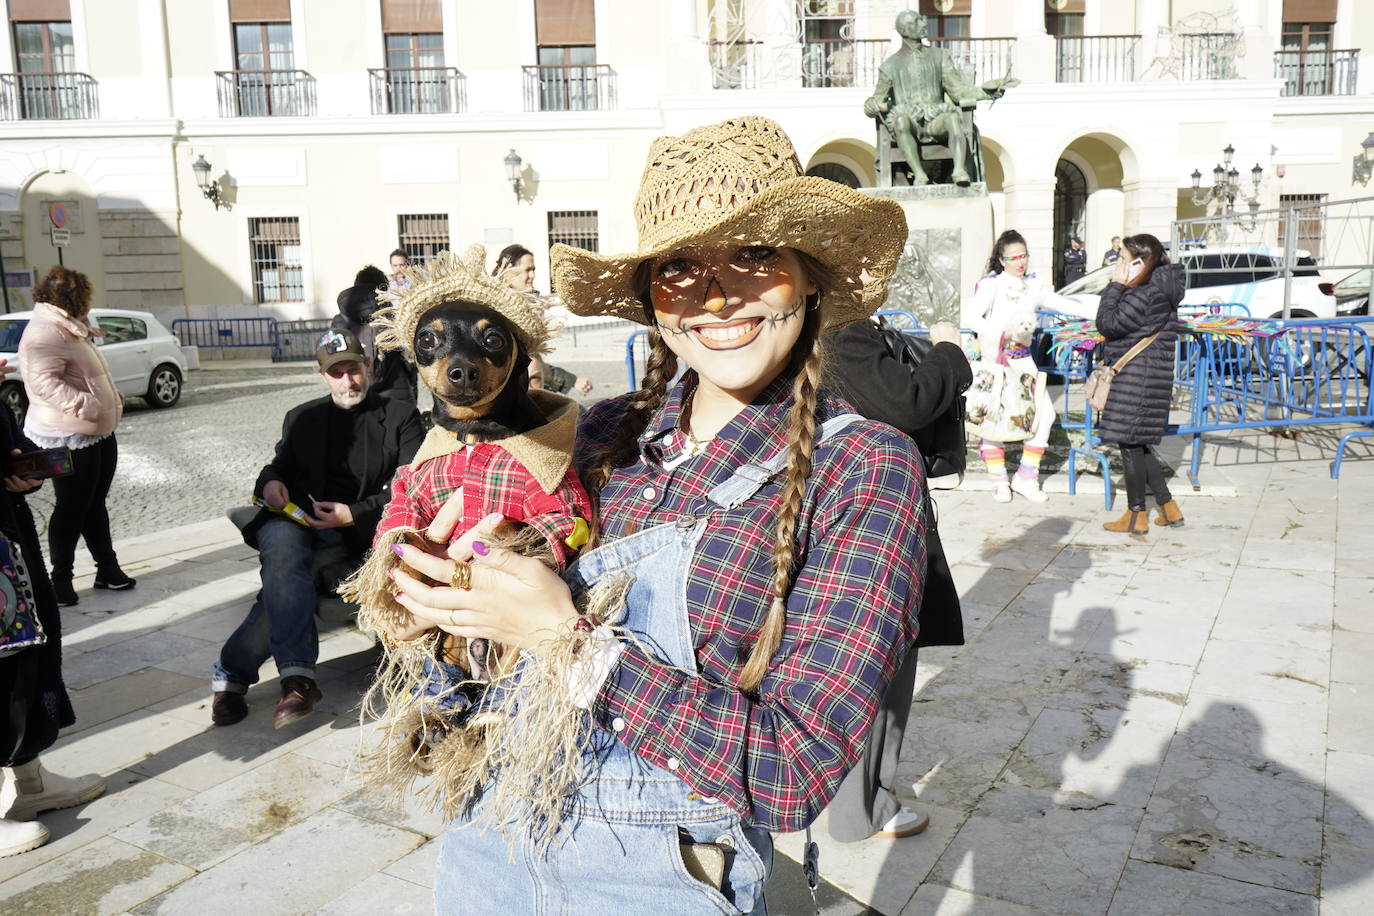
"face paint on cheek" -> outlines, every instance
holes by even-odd
[[[774,327],[784,325],[802,312],[805,307],[805,301],[800,299],[794,307],[786,312],[773,315],[768,318],[769,325]]]

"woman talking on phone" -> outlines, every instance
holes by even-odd
[[[123,402],[105,360],[92,339],[103,334],[88,323],[92,291],[89,279],[82,273],[54,265],[34,290],[34,314],[22,337],[19,352],[25,371],[25,384],[29,405],[24,427],[25,436],[42,448],[71,448],[74,473],[53,480],[55,505],[49,524],[48,537],[53,587],[60,607],[79,603],[72,583],[76,541],[83,537],[96,565],[95,589],[132,589],[136,582],[121,570],[113,547],[106,501],[116,469],[118,451],[114,432],[122,416]]]
[[[1170,494],[1160,462],[1152,447],[1160,442],[1167,422],[1172,392],[1177,325],[1176,312],[1185,290],[1183,267],[1170,263],[1160,241],[1150,233],[1125,237],[1121,257],[1116,261],[1110,284],[1102,292],[1095,324],[1105,339],[1102,365],[1114,365],[1139,343],[1150,341],[1120,368],[1111,385],[1107,402],[1097,422],[1101,440],[1118,444],[1123,460],[1128,510],[1117,520],[1103,524],[1105,530],[1139,535],[1148,534],[1149,520],[1145,502],[1147,486],[1159,506],[1156,525],[1183,525],[1183,515]]]

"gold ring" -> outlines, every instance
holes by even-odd
[[[436,537],[430,534],[428,529],[421,532],[423,536],[428,542],[436,544],[445,545],[448,543],[448,539],[444,538]]]
[[[452,587],[463,590],[470,590],[472,577],[470,564],[462,561],[455,561],[455,566],[450,578],[450,583]]]

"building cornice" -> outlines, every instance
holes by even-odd
[[[534,113],[491,113],[407,116],[401,115],[371,115],[351,117],[267,118],[222,118],[184,121],[182,133],[186,139],[246,138],[269,143],[274,140],[332,137],[392,137],[434,135],[513,134],[554,134],[653,130],[661,127],[663,119],[659,109],[638,109],[625,111]]]
[[[1363,116],[1368,117],[1374,114],[1374,98],[1369,95],[1355,95],[1351,96],[1304,96],[1282,97],[1275,103],[1275,116],[1288,117],[1318,116],[1325,117],[1347,115]]]
[[[181,123],[175,119],[135,120],[94,119],[88,120],[38,121],[18,121],[6,122],[4,126],[5,141],[32,140],[48,141],[71,140],[130,139],[176,139]]]

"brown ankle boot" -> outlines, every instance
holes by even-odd
[[[1154,522],[1157,526],[1184,526],[1184,517],[1176,502],[1171,499],[1159,506]]]
[[[1149,528],[1149,521],[1148,512],[1144,510],[1134,510],[1128,509],[1117,521],[1103,523],[1104,530],[1121,533],[1128,533],[1138,535],[1148,534]]]

